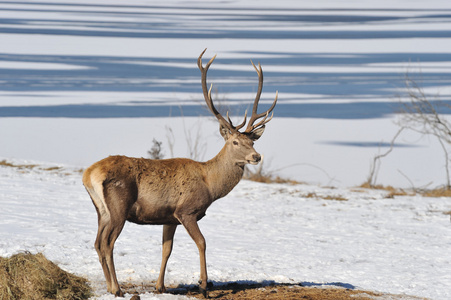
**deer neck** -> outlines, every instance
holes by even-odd
[[[242,177],[244,172],[244,164],[240,164],[235,161],[227,149],[226,150],[227,145],[225,145],[218,155],[212,159],[206,162],[206,180],[209,187],[211,195],[213,196],[214,200],[216,200],[225,196],[238,184]]]

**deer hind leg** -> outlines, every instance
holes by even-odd
[[[166,289],[164,285],[165,270],[167,265],[167,262],[171,254],[173,245],[173,239],[175,232],[177,228],[177,225],[163,225],[162,250],[162,259],[159,277],[157,282],[156,287],[157,292],[162,293],[166,292]]]
[[[123,293],[120,289],[115,270],[114,261],[113,256],[114,244],[122,229],[125,223],[125,221],[114,224],[110,221],[101,232],[99,226],[99,233],[98,237],[96,241],[96,249],[99,255],[99,259],[101,263],[105,276],[107,284],[107,290],[113,294],[117,296],[123,297]]]
[[[122,212],[126,211],[124,207],[119,207],[111,211],[107,205],[103,181],[99,180],[95,181],[93,180],[85,184],[98,213],[98,230],[95,245],[107,284],[107,291],[119,296],[123,296],[118,283],[114,266],[113,255],[114,243],[121,232],[125,223],[125,217]]]
[[[98,229],[95,243],[94,245],[98,255],[104,274],[107,285],[107,291],[110,292],[112,291],[112,279],[110,270],[108,266],[105,253],[107,248],[104,243],[105,237],[108,233],[111,220],[110,213],[104,199],[102,181],[95,182],[92,178],[88,178],[84,183],[87,190],[96,209],[98,217]]]
[[[207,287],[207,282],[208,276],[207,278],[206,255],[206,244],[205,239],[200,230],[198,226],[196,216],[191,215],[187,216],[183,216],[178,218],[181,223],[185,228],[198,247],[200,260],[200,272],[199,289],[202,293],[205,298],[209,297],[208,296]]]
[[[111,274],[108,267],[106,260],[105,254],[105,248],[103,244],[105,233],[104,233],[108,224],[109,220],[105,220],[107,221],[101,219],[100,215],[99,214],[98,230],[96,240],[94,245],[98,255],[100,263],[102,267],[107,285],[107,291],[111,293]]]
[[[119,235],[122,230],[126,220],[119,220],[115,222],[111,219],[110,215],[102,215],[98,212],[98,229],[95,246],[104,274],[107,285],[107,291],[119,296],[123,296],[123,294],[120,290],[116,276],[113,258],[113,254],[114,244]]]

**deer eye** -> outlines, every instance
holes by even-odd
[[[239,143],[237,141],[233,141],[233,145],[238,145]]]

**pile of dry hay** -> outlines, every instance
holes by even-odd
[[[85,279],[66,272],[61,269],[55,264],[44,257],[44,255],[39,253],[35,255],[28,253],[20,253],[7,258],[0,257],[0,300],[27,299],[67,299],[71,300],[88,299],[92,294],[90,287]]]

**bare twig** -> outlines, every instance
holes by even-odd
[[[398,169],[397,171],[410,183],[411,187],[412,190],[415,191],[416,191],[415,185],[414,184],[412,180],[404,173],[400,170]]]
[[[202,160],[204,157],[207,150],[207,144],[202,134],[202,125],[200,121],[188,129],[184,116],[182,106],[179,107],[183,126],[184,135],[188,153],[187,152],[188,157],[194,160]],[[174,157],[174,152],[175,138],[174,133],[171,126],[167,125],[165,126],[166,132],[166,137],[171,156]]]
[[[393,151],[394,145],[395,142],[398,137],[405,128],[406,127],[401,127],[390,142],[390,146],[389,148],[385,153],[377,155],[373,158],[373,161],[370,167],[370,171],[367,179],[367,183],[370,187],[374,187],[376,184],[377,176],[380,168],[380,164],[381,164],[380,160],[385,157]]]
[[[445,156],[445,167],[447,183],[447,189],[450,189],[451,186],[450,181],[449,162],[449,154],[444,143],[443,143],[442,139],[438,138],[438,140],[441,146]]]
[[[166,136],[168,143],[168,145],[170,152],[171,157],[174,157],[174,151],[175,139],[173,131],[171,127],[167,125],[165,126],[166,132]]]

